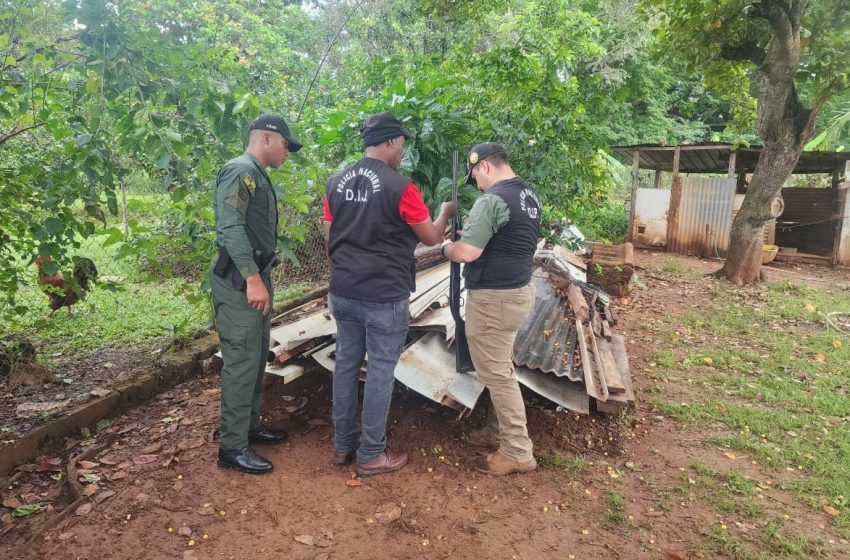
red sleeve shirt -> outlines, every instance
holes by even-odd
[[[415,184],[411,182],[405,190],[400,199],[399,206],[399,214],[406,223],[412,225],[422,223],[430,217],[430,212],[424,202],[421,192]],[[330,210],[327,195],[323,199],[323,221],[330,222],[334,219]]]
[[[399,212],[403,220],[408,224],[413,225],[421,223],[430,218],[430,213],[424,202],[421,192],[415,184],[411,182],[403,193],[399,203]]]

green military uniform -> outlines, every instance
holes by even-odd
[[[248,432],[260,426],[259,410],[261,386],[269,349],[271,316],[249,306],[243,282],[240,290],[235,285],[240,280],[259,272],[269,293],[269,302],[273,301],[273,289],[270,276],[276,248],[278,217],[276,196],[266,171],[254,157],[247,153],[227,162],[217,175],[214,209],[218,245],[229,253],[231,260],[221,277],[213,272],[218,256],[209,268],[212,296],[224,364],[221,376],[221,411],[220,448],[224,450],[239,449],[248,446]]]

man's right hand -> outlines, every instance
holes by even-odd
[[[267,314],[270,308],[269,293],[259,273],[256,273],[246,278],[247,287],[246,292],[249,305],[253,308],[261,311],[263,315]]]

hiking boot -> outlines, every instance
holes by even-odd
[[[475,469],[483,473],[495,476],[502,476],[514,473],[523,473],[532,471],[537,468],[537,463],[534,458],[525,462],[518,462],[506,456],[499,451],[475,459],[474,464]]]
[[[342,466],[350,464],[354,460],[355,450],[345,452],[340,452],[334,451],[332,457],[332,463],[335,465]]]
[[[481,429],[472,429],[467,436],[467,439],[470,444],[474,446],[486,448],[497,449],[500,447],[498,436],[487,430]]]
[[[362,464],[358,463],[355,468],[356,473],[361,477],[365,477],[388,473],[399,470],[407,464],[408,460],[408,456],[406,453],[394,452],[386,450],[377,457],[368,463]]]

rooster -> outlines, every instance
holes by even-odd
[[[38,283],[49,298],[49,305],[51,311],[48,317],[52,317],[56,310],[67,305],[69,316],[71,312],[70,306],[84,298],[86,293],[91,289],[93,282],[97,280],[98,272],[93,261],[84,257],[74,257],[73,279],[69,282],[64,277],[60,270],[51,276],[43,272],[43,259],[40,255],[36,260],[38,271]]]

